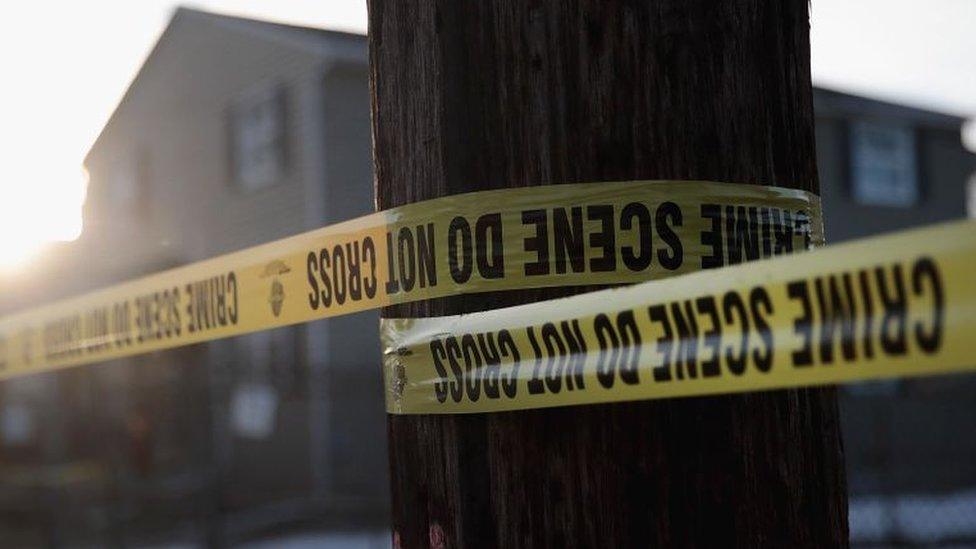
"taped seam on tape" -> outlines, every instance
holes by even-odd
[[[397,414],[490,412],[582,404],[718,394],[963,371],[976,369],[973,336],[976,332],[976,222],[966,221],[868,239],[802,254],[522,306],[458,316],[420,319],[384,319],[381,326],[388,412]]]

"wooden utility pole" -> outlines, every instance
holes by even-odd
[[[378,207],[383,209],[441,196],[492,188],[637,179],[700,179],[782,186],[817,191],[809,49],[808,0],[659,0],[616,2],[585,0],[536,1],[370,0],[369,44]],[[808,389],[727,396],[586,406],[466,416],[391,416],[389,420],[394,538],[403,547],[835,547],[847,545],[846,490],[836,397],[833,389]],[[471,312],[579,293],[584,288],[559,288],[458,296],[387,308],[385,316],[431,316]]]

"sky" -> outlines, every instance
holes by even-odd
[[[87,0],[83,2],[63,1],[4,2],[0,8],[0,65],[5,71],[0,90],[0,223],[0,272],[26,268],[47,242],[74,239],[81,233],[81,208],[87,183],[81,161],[165,26],[176,5],[171,0]],[[812,0],[811,31],[812,69],[814,84],[976,118],[976,0]],[[341,30],[366,32],[365,0],[200,0],[187,5],[213,11]],[[976,151],[976,126],[968,134],[970,146]]]

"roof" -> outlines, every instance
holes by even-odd
[[[828,116],[882,118],[890,119],[895,118],[918,125],[951,129],[959,129],[966,120],[963,116],[914,107],[903,104],[865,97],[821,87],[814,86],[814,105],[815,113],[819,116]]]
[[[250,33],[262,39],[283,41],[294,47],[320,52],[336,41],[357,42],[365,46],[366,38],[365,34],[287,24],[216,13],[180,6],[175,9],[168,23],[124,93],[122,97],[86,154],[84,164],[88,164],[89,156],[101,140],[103,134],[129,99],[144,73],[149,69],[162,45],[171,38],[175,28],[185,22],[219,26],[246,33]]]
[[[289,34],[297,38],[315,40],[340,38],[365,40],[365,35],[351,32],[302,26],[216,13],[180,6],[174,12],[171,22],[181,17],[193,17],[221,24],[236,25],[243,29],[249,29],[257,31],[271,31]]]
[[[284,40],[291,45],[320,51],[327,43],[338,40],[365,43],[366,38],[363,34],[288,24],[215,13],[181,6],[175,10],[166,28],[131,82],[115,110],[107,121],[102,131],[109,125],[126,102],[143,74],[150,65],[161,44],[168,40],[174,27],[183,21],[222,26],[268,39]],[[814,85],[814,104],[817,115],[821,116],[897,118],[914,124],[951,129],[959,129],[965,121],[965,117],[905,105],[842,92]],[[89,150],[89,155],[101,138],[101,133]],[[86,154],[85,163],[89,160]]]

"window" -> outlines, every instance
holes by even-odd
[[[137,201],[136,172],[136,166],[131,157],[126,156],[114,164],[110,175],[109,190],[111,207],[115,216],[132,212]]]
[[[232,110],[231,131],[231,156],[233,177],[236,184],[245,190],[254,190],[273,185],[284,175],[286,167],[285,94],[281,87],[271,87],[253,94],[242,101]]]
[[[138,149],[127,154],[121,154],[110,167],[108,183],[108,206],[112,216],[133,216],[144,217],[151,212],[151,190],[149,154],[146,150]]]
[[[0,439],[6,445],[11,446],[26,445],[34,439],[36,428],[32,409],[22,402],[12,402],[4,404],[0,418]]]
[[[294,327],[281,327],[271,330],[265,330],[237,338],[239,347],[238,363],[242,366],[239,373],[245,380],[266,380],[272,382],[279,389],[285,391],[295,388],[303,367],[301,360],[294,350],[300,345],[297,339],[299,331]]]
[[[855,201],[863,205],[898,207],[909,207],[917,203],[919,195],[916,161],[915,134],[911,128],[866,121],[852,122],[850,134],[851,152],[852,192]]]
[[[230,415],[233,428],[237,435],[245,438],[258,439],[268,439],[275,431],[279,400],[277,392],[269,384],[249,382],[241,384],[235,389],[230,405],[231,411]]]

